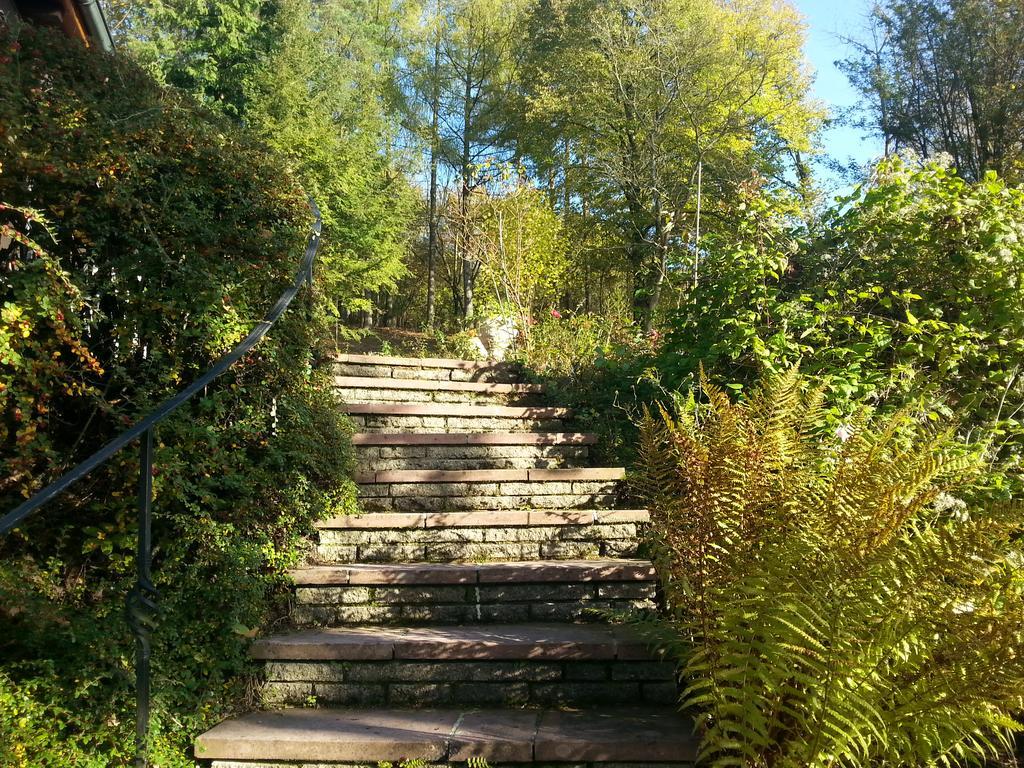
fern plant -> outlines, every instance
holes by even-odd
[[[646,414],[641,425],[639,490],[651,509],[656,553],[668,611],[636,620],[639,627],[678,656],[684,687],[681,703],[695,714],[701,739],[700,761],[711,766],[789,767],[962,765],[1008,753],[1024,693],[1024,617],[1020,510],[1010,505],[971,509],[949,495],[971,483],[980,459],[963,451],[950,433],[935,433],[905,414],[881,419],[864,410],[837,434],[822,434],[821,392],[808,389],[795,371],[770,380],[742,404],[703,381],[701,401],[692,397],[675,413]]]

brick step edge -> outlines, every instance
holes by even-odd
[[[337,375],[334,380],[334,387],[342,389],[376,389],[398,391],[414,390],[495,394],[532,394],[544,392],[542,385],[521,383],[512,384],[504,383],[461,381],[426,379],[399,379],[382,377],[345,376]]]
[[[385,403],[379,402],[359,403],[343,403],[343,410],[349,414],[360,415],[404,416],[447,416],[461,418],[489,418],[542,419],[559,419],[571,417],[571,409],[562,407],[526,406],[465,405],[454,403]]]
[[[461,470],[441,470],[419,469],[366,471],[355,473],[354,482],[362,484],[399,483],[447,483],[456,482],[475,483],[498,482],[544,482],[601,481],[620,480],[625,478],[625,469],[620,467],[582,468],[477,469]]]
[[[498,432],[474,432],[418,433],[355,433],[352,438],[352,446],[363,446],[472,445],[476,446],[499,445],[542,445],[547,446],[592,445],[597,442],[597,436],[589,433],[537,432],[502,433]]]
[[[606,560],[469,563],[427,563],[355,564],[339,566],[316,566],[289,571],[289,575],[297,586],[395,585],[508,584],[566,583],[573,582],[647,582],[656,580],[655,566],[650,561],[637,559],[612,559]]]
[[[339,354],[334,357],[334,362],[344,364],[370,365],[392,367],[435,368],[449,368],[465,370],[517,370],[519,366],[513,363],[444,358],[421,358],[351,354]]]
[[[454,660],[606,661],[610,660],[639,661],[657,660],[660,655],[626,627],[611,625],[582,625],[558,623],[541,624],[499,624],[471,626],[382,627],[378,626],[352,627],[306,631],[257,639],[250,648],[250,657],[257,660],[316,661]]]
[[[579,712],[502,710],[358,710],[297,708],[252,713],[225,721],[198,737],[195,743],[196,758],[217,760],[330,762],[367,765],[416,759],[435,764],[464,763],[473,758],[496,763],[664,763],[679,767],[695,760],[697,743],[691,721],[669,708],[599,709]]]
[[[650,521],[649,511],[641,509],[616,509],[566,510],[546,509],[532,510],[509,510],[453,512],[371,512],[329,518],[316,522],[316,527],[321,530],[351,529],[364,530],[380,530],[434,528],[469,528],[523,526],[555,526],[628,523],[646,523]]]

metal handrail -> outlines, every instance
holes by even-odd
[[[314,261],[319,247],[322,224],[321,212],[313,199],[307,201],[315,217],[303,259],[292,286],[286,289],[261,322],[234,348],[220,357],[206,373],[180,392],[162,403],[145,418],[113,439],[68,472],[39,491],[0,519],[0,536],[9,532],[34,512],[108,460],[133,441],[140,438],[140,465],[138,503],[137,581],[126,599],[129,624],[136,639],[136,765],[144,768],[147,764],[147,745],[149,725],[150,655],[149,633],[157,606],[155,600],[158,595],[150,574],[152,548],[151,533],[153,430],[157,425],[231,367],[261,340],[284,312],[305,283],[312,282]]]

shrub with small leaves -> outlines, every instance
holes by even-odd
[[[295,276],[312,219],[304,194],[284,161],[249,134],[159,85],[127,59],[88,50],[52,30],[0,30],[0,149],[0,388],[0,512],[6,512],[198,377],[251,330]],[[252,674],[245,651],[262,624],[281,616],[285,594],[283,571],[296,561],[315,517],[346,506],[350,498],[348,426],[332,395],[330,366],[319,348],[330,335],[324,285],[339,285],[333,266],[318,263],[314,285],[304,289],[267,337],[233,368],[157,428],[154,473],[154,569],[159,609],[153,634],[153,765],[193,765],[189,748],[194,734],[245,702]],[[124,598],[134,579],[136,452],[124,450],[0,541],[0,766],[127,765],[134,749],[134,644],[124,616]]]

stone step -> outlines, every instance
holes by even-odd
[[[535,526],[572,526],[593,524],[642,523],[649,522],[649,513],[643,509],[585,510],[520,509],[501,511],[440,512],[405,512],[399,513],[375,512],[338,516],[317,521],[315,526],[321,530],[344,529],[377,530],[483,528],[505,528]]]
[[[518,508],[505,510],[381,513],[334,518],[318,523],[319,533],[318,557],[326,563],[458,562],[554,560],[633,557],[639,548],[639,527],[650,520],[645,510],[573,509],[539,509]]]
[[[562,432],[564,421],[572,416],[569,408],[548,407],[476,405],[463,405],[447,403],[346,403],[343,407],[359,430],[365,432],[405,432],[421,430],[433,432],[515,432],[519,431]]]
[[[418,759],[432,766],[465,766],[466,762],[486,760],[491,766],[534,764],[574,766],[589,768],[613,763],[617,768],[648,768],[655,762],[662,768],[688,768],[696,758],[697,741],[692,723],[669,707],[659,708],[599,709],[588,711],[442,710],[401,710],[287,709],[252,713],[225,721],[197,738],[194,751],[198,759],[213,760],[212,768],[285,768],[395,764]]]
[[[441,661],[445,660],[480,661],[650,661],[658,658],[641,637],[627,627],[616,625],[601,626],[558,623],[536,623],[483,626],[373,627],[335,628],[297,632],[257,639],[250,648],[251,658],[267,661],[386,661],[390,660]]]
[[[252,645],[251,656],[267,662],[264,700],[268,705],[295,704],[314,701],[319,705],[389,705],[411,707],[463,704],[513,706],[588,706],[610,698],[621,703],[672,704],[678,696],[673,663],[661,660],[640,638],[624,627],[563,624],[497,624],[470,626],[383,627],[379,626],[316,630],[263,639]]]
[[[335,392],[344,402],[383,402],[406,403],[424,402],[505,405],[534,405],[543,389],[539,384],[518,384],[459,381],[441,381],[429,379],[398,379],[383,377],[335,376]]]
[[[357,446],[548,446],[588,446],[597,443],[596,435],[588,433],[532,432],[512,432],[508,433],[494,432],[433,433],[425,432],[408,432],[404,433],[356,433],[352,438],[352,445]]]
[[[356,447],[356,472],[370,472],[396,470],[474,470],[564,468],[577,466],[586,462],[590,453],[586,446],[515,446],[473,446],[442,446]]]
[[[589,455],[589,445],[594,442],[594,435],[560,433],[519,432],[515,433],[408,433],[402,434],[360,433],[353,436],[358,471],[433,469],[447,470],[557,468],[577,465],[585,462]]]
[[[364,511],[436,511],[546,509],[591,509],[597,507],[613,507],[617,504],[621,473],[586,469],[532,469],[447,471],[417,470],[374,473],[374,478],[395,478],[372,482],[356,482],[360,508]],[[432,481],[428,475],[439,478]]]
[[[562,432],[565,420],[571,416],[571,410],[563,408],[546,408],[519,406],[463,406],[457,403],[445,402],[349,402],[343,407],[358,430],[364,432],[405,432],[421,430],[431,432],[525,432],[529,431],[548,432]]]
[[[606,611],[624,612],[655,609],[656,581],[653,563],[642,560],[587,560],[551,562],[510,562],[463,564],[356,564],[348,566],[320,566],[291,571],[297,602],[291,617],[300,626],[335,626],[351,623],[463,623],[598,620]]]
[[[521,378],[520,367],[514,364],[439,358],[412,358],[365,355],[343,355],[336,356],[335,370],[338,375],[380,378],[409,379],[431,379],[445,381],[463,381],[508,383],[515,382]]]
[[[548,468],[464,470],[387,470],[356,473],[355,483],[364,485],[405,484],[474,483],[497,483],[512,482],[525,483],[615,481],[625,478],[625,469],[621,467],[599,467],[595,468]]]

